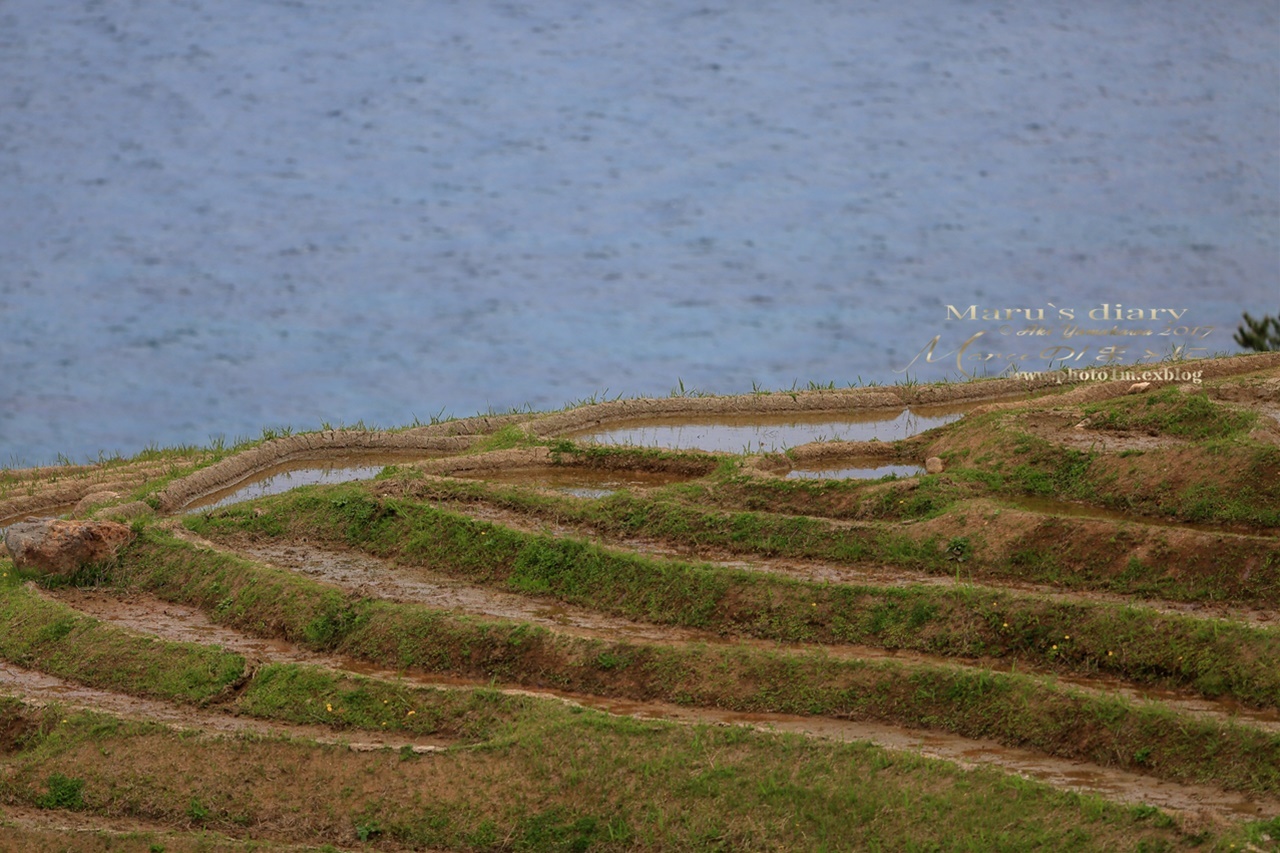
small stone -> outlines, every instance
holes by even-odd
[[[83,566],[109,559],[134,537],[129,526],[109,521],[85,521],[50,519],[30,519],[7,527],[3,541],[16,567],[35,570],[44,574],[70,575]]]
[[[944,469],[944,461],[939,457],[934,456],[926,459],[925,466],[926,473],[931,474],[936,474],[941,473]]]
[[[71,514],[76,517],[81,517],[88,513],[91,508],[114,502],[119,500],[121,496],[119,493],[112,491],[101,491],[88,494],[77,502]]]
[[[1139,382],[1131,385],[1128,389],[1126,393],[1131,394],[1142,393],[1148,390],[1151,386],[1151,382]]]

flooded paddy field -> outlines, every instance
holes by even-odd
[[[628,446],[731,452],[779,451],[811,442],[829,440],[852,441],[893,441],[907,438],[962,417],[963,407],[941,412],[934,406],[926,416],[910,408],[900,411],[870,412],[856,416],[833,417],[830,413],[720,416],[716,418],[683,416],[633,422],[606,430],[587,431],[566,435],[573,440],[588,443]]]

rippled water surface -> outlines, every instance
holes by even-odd
[[[1042,370],[1046,351],[1081,368],[1111,354],[1128,362],[1182,346],[1227,352],[1241,311],[1275,311],[1280,277],[1280,81],[1275,3],[939,0],[722,4],[674,0],[629,4],[568,0],[521,4],[483,0],[416,4],[83,0],[12,0],[0,5],[0,252],[0,463],[38,462],[256,434],[264,425],[314,429],[325,421],[387,424],[517,406],[552,407],[598,392],[665,395],[673,386],[725,393],[820,383],[931,378],[1023,366]],[[1044,309],[1043,324],[1017,314],[982,320],[994,308]],[[1117,303],[1143,317],[1109,319]],[[919,355],[939,335],[931,363]]]
[[[568,434],[573,440],[587,443],[660,447],[676,449],[696,449],[737,453],[746,452],[778,451],[815,441],[891,441],[904,439],[958,419],[969,406],[927,410],[931,414],[922,414],[910,409],[843,415],[828,413],[657,418],[626,423],[604,429],[590,430]]]

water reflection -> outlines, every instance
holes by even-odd
[[[790,413],[782,415],[704,416],[637,420],[622,426],[573,433],[566,437],[576,441],[612,445],[627,445],[742,453],[776,451],[816,441],[890,441],[901,440],[959,419],[972,405],[957,407],[937,407],[856,413]]]

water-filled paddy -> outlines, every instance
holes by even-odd
[[[421,458],[422,454],[415,455],[380,453],[376,454],[355,454],[327,460],[296,460],[272,466],[232,485],[199,498],[186,507],[186,511],[206,511],[241,502],[283,493],[302,486],[315,485],[328,485],[373,479],[387,466]]]
[[[859,413],[790,413],[783,415],[708,416],[646,419],[608,428],[572,433],[567,438],[585,443],[690,449],[739,453],[777,451],[817,441],[891,441],[904,439],[958,419],[970,406],[875,411]]]

